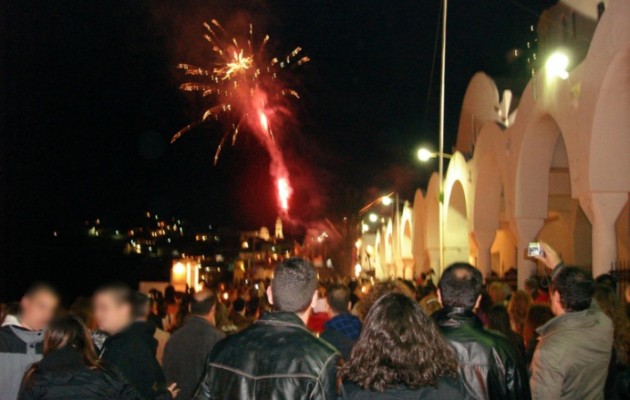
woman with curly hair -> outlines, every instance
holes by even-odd
[[[367,315],[361,335],[351,354],[350,360],[339,370],[340,378],[345,381],[343,389],[346,398],[350,400],[357,399],[463,399],[467,397],[462,381],[457,372],[457,362],[450,347],[442,337],[434,323],[413,300],[400,293],[389,293],[377,300]]]
[[[614,331],[614,337],[612,357],[605,389],[605,399],[617,400],[630,399],[630,322],[614,289],[604,284],[598,284],[595,289],[594,298],[601,309],[613,321]]]

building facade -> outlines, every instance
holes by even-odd
[[[502,276],[511,269],[516,269],[519,287],[536,271],[536,264],[525,256],[528,242],[543,241],[556,248],[567,263],[591,267],[595,276],[608,272],[617,260],[630,260],[630,2],[623,0],[597,1],[569,0],[560,2],[542,15],[538,26],[540,59],[544,60],[559,50],[569,56],[568,76],[562,77],[552,73],[550,66],[540,65],[520,96],[518,108],[511,104],[512,95],[508,90],[500,95],[492,78],[483,73],[476,74],[471,80],[464,96],[455,151],[446,171],[444,185],[445,231],[445,265],[458,260],[471,262],[487,276],[494,274]],[[362,252],[362,264],[366,257],[378,277],[397,276],[412,277],[433,267],[438,274],[439,188],[438,176],[434,173],[426,189],[417,191],[412,205],[404,204],[399,221],[390,221],[372,237],[372,253]]]

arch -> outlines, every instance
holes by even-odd
[[[425,238],[425,248],[427,255],[427,263],[425,266],[426,269],[432,268],[438,273],[438,277],[442,273],[439,270],[439,200],[439,177],[437,173],[433,173],[429,181],[426,198],[425,197],[426,211]]]
[[[455,262],[468,262],[470,258],[470,252],[468,228],[468,218],[466,197],[463,185],[460,181],[455,181],[452,187],[446,208],[445,225],[445,248],[444,252],[445,256],[445,266]]]
[[[613,59],[604,77],[594,111],[592,131],[588,157],[589,161],[588,168],[589,190],[593,192],[630,192],[630,156],[630,136],[627,131],[630,124],[630,76],[628,72],[628,65],[630,65],[630,44],[626,44]]]
[[[428,258],[426,250],[426,203],[422,191],[418,189],[415,194],[413,205],[413,233],[412,252],[414,260],[414,274],[417,275],[424,271]]]
[[[463,99],[459,122],[456,148],[462,153],[469,154],[474,150],[477,136],[482,126],[489,121],[498,121],[499,95],[495,82],[486,74],[482,72],[477,72],[470,80]]]
[[[561,134],[560,129],[553,118],[549,114],[545,115],[531,122],[526,128],[520,148],[516,168],[515,197],[514,195],[515,205],[514,216],[518,218],[543,219],[547,217],[548,209],[549,179],[549,173],[558,140]]]
[[[387,224],[385,234],[385,264],[382,266],[385,272],[385,276],[391,276],[391,270],[395,263],[394,257],[395,257],[394,249],[393,230],[393,222],[390,217]]]
[[[386,269],[383,267],[386,265],[385,256],[385,244],[384,235],[382,235],[382,229],[378,229],[376,233],[375,241],[374,264],[375,275],[377,279],[382,279],[386,277]]]
[[[413,257],[412,241],[413,233],[413,216],[411,207],[406,203],[403,209],[402,215],[401,226],[402,227],[401,234],[401,256],[403,259],[412,259]]]
[[[480,231],[485,232],[496,231],[499,227],[502,197],[503,185],[500,169],[494,154],[490,153],[476,161],[476,167],[474,184],[473,207],[472,223],[473,227],[473,231]]]

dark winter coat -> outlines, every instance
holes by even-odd
[[[112,368],[106,367],[91,369],[86,366],[80,353],[70,346],[52,352],[38,364],[25,383],[18,400],[52,399],[59,400],[71,399],[92,400],[119,399],[124,400],[141,400],[139,393],[117,372]]]
[[[153,400],[159,395],[166,392],[166,381],[162,370],[156,359],[157,342],[153,336],[155,327],[143,322],[135,322],[122,332],[107,338],[101,351],[101,359],[117,368],[126,380],[133,385],[138,392],[147,400]]]
[[[173,333],[166,345],[163,362],[165,374],[169,382],[176,382],[180,389],[179,398],[188,400],[192,397],[200,382],[204,372],[207,358],[216,343],[224,338],[225,334],[217,329],[204,319],[196,316],[190,316],[183,326]]]

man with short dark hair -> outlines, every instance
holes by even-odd
[[[94,316],[99,329],[110,336],[105,340],[100,353],[101,359],[116,367],[127,381],[142,395],[144,399],[151,400],[158,398],[170,397],[169,393],[176,395],[177,391],[174,384],[167,389],[163,372],[156,359],[156,351],[157,343],[153,336],[154,329],[144,322],[134,321],[139,309],[135,307],[137,298],[132,290],[124,284],[114,283],[102,287],[94,293]]]
[[[532,374],[531,379],[532,394],[534,399],[552,399],[556,400],[571,399],[600,400],[604,398],[604,390],[613,344],[613,325],[609,318],[595,306],[592,306],[592,298],[595,288],[595,284],[589,273],[579,268],[560,265],[553,273],[551,288],[551,309],[556,317],[538,329],[540,337],[531,365]]]
[[[191,399],[204,373],[206,359],[216,344],[226,335],[215,327],[215,317],[217,298],[212,291],[205,289],[196,293],[191,300],[190,310],[191,314],[182,327],[173,333],[165,348],[164,359],[164,371],[168,382],[177,382],[181,390],[179,397],[183,399]]]
[[[148,321],[151,314],[151,304],[152,302],[150,297],[144,293],[136,292],[134,300],[134,313],[135,321],[146,324],[147,331],[153,331],[153,336],[157,343],[156,354],[156,358],[161,367],[163,364],[163,360],[166,343],[167,343],[170,337],[169,333],[164,331],[158,327],[152,321]]]
[[[328,288],[327,297],[328,309],[331,319],[326,322],[324,326],[325,330],[320,334],[320,338],[324,339],[335,347],[341,354],[344,359],[348,361],[353,347],[361,332],[362,325],[360,320],[349,312],[351,306],[350,295],[350,291],[347,286],[341,285],[333,285]]]
[[[240,399],[254,399],[297,400],[304,399],[323,400],[336,399],[336,369],[339,355],[332,346],[320,340],[307,330],[305,324],[317,297],[317,275],[311,264],[298,257],[279,263],[275,268],[273,281],[267,291],[268,300],[274,306],[274,312],[265,314],[249,328],[218,343],[208,359],[206,375],[194,398],[195,400]]]
[[[53,287],[45,283],[37,283],[28,288],[21,300],[16,323],[7,324],[0,329],[0,399],[12,400],[17,399],[23,376],[30,365],[41,360],[43,356],[43,343],[46,327],[55,314],[59,301],[59,296]]]
[[[469,396],[475,399],[489,400],[502,399],[520,400],[530,398],[530,393],[527,373],[523,362],[518,355],[513,345],[504,336],[485,330],[482,323],[472,311],[478,307],[481,298],[483,278],[479,270],[466,263],[457,263],[448,267],[443,273],[438,286],[437,294],[443,308],[435,312],[433,316],[442,332],[453,348],[458,361],[460,373]]]

